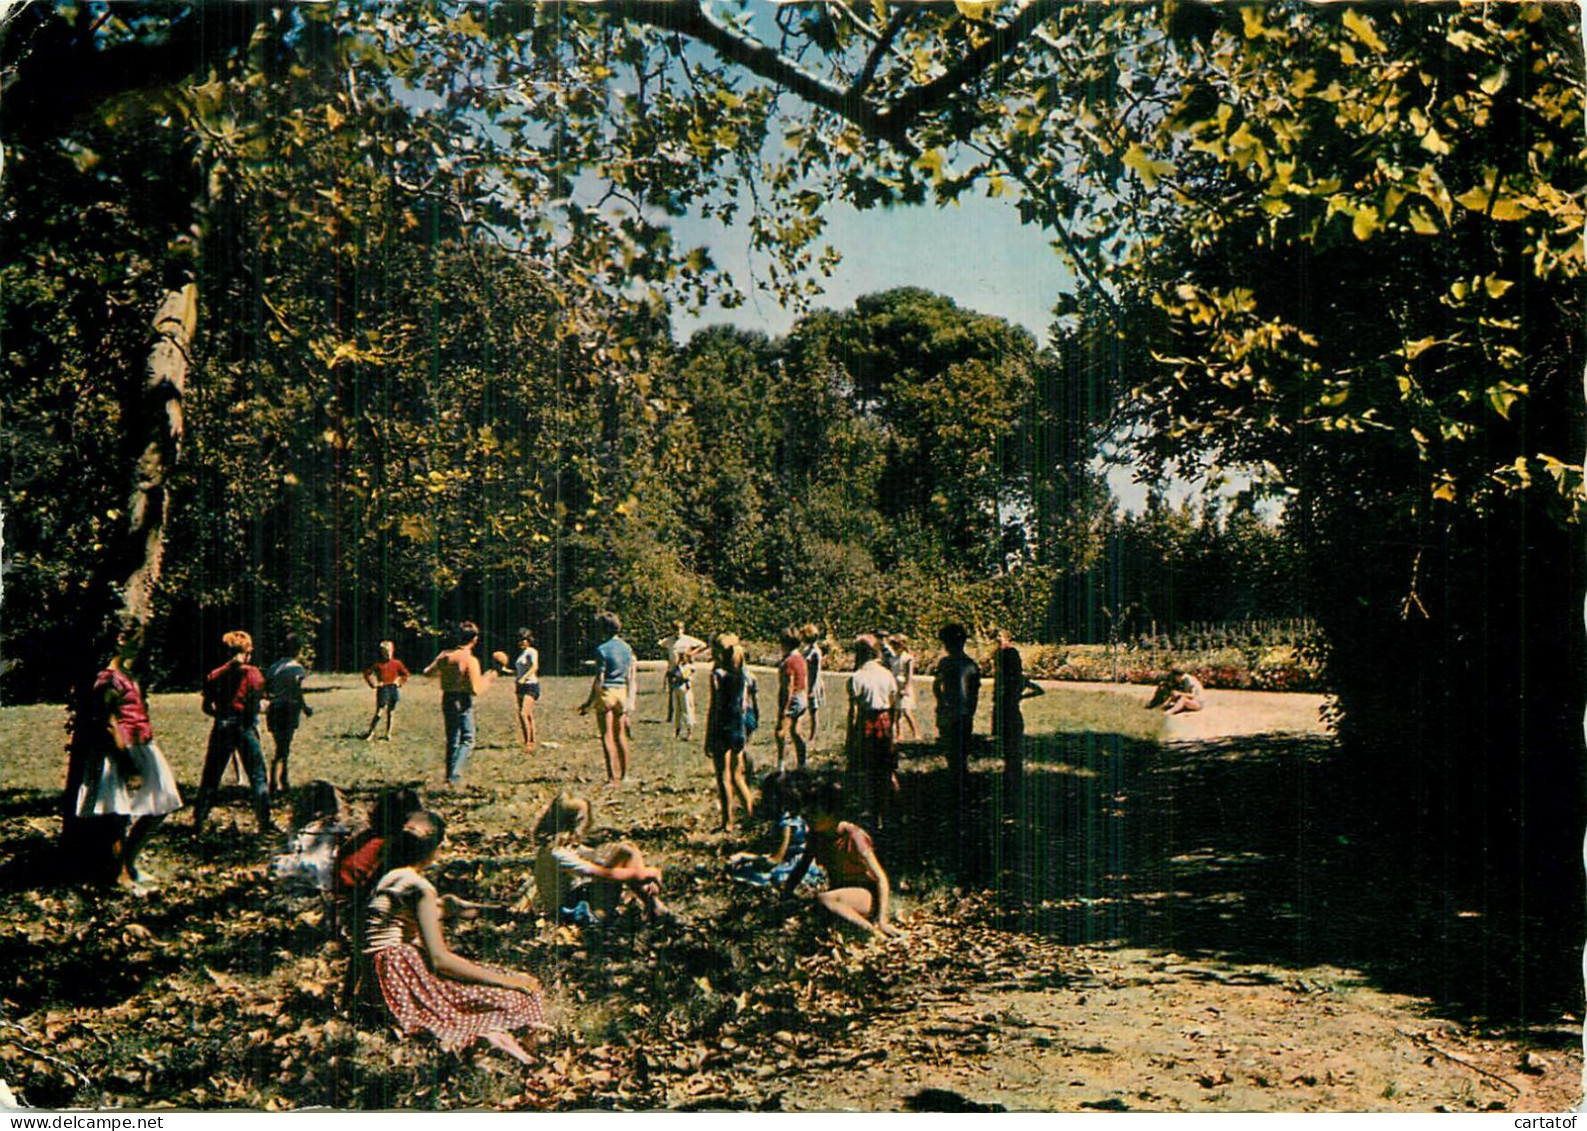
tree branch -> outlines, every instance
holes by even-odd
[[[80,115],[110,97],[158,88],[204,72],[249,45],[259,24],[275,19],[264,0],[250,0],[197,12],[174,9],[163,33],[102,49],[86,19],[71,24],[50,4],[29,4],[5,26],[1,52],[10,83],[0,105],[0,125],[9,136],[56,137]]]
[[[909,4],[898,8],[893,18],[882,34],[878,37],[859,74],[849,88],[849,98],[860,99],[872,80],[879,64],[890,48],[893,41],[906,24],[915,11]]]
[[[908,156],[918,156],[918,151],[902,132],[889,129],[880,112],[863,100],[853,100],[846,89],[818,78],[772,48],[715,21],[705,9],[701,0],[629,0],[608,5],[611,11],[646,25],[685,35],[713,49],[725,61],[740,65],[762,78],[779,85],[813,105],[851,122],[870,136],[886,140]]]
[[[1026,41],[1036,27],[1060,8],[1061,0],[1026,0],[1010,20],[992,28],[986,40],[963,55],[940,76],[907,92],[878,113],[883,129],[882,137],[902,136],[925,114],[938,108],[972,80],[1011,53]]]

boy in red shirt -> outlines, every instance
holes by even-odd
[[[362,676],[369,687],[376,690],[376,707],[368,728],[363,738],[367,741],[372,739],[380,718],[381,710],[385,710],[385,728],[383,740],[390,740],[393,713],[400,700],[400,689],[410,677],[410,673],[403,663],[394,657],[394,642],[387,640],[380,643],[381,659],[365,669]]]
[[[267,771],[259,738],[257,720],[265,685],[262,673],[251,664],[252,640],[248,633],[240,630],[227,633],[223,639],[233,658],[207,675],[204,685],[202,710],[214,718],[198,795],[195,803],[194,832],[201,832],[213,805],[220,778],[235,752],[240,754],[254,797],[254,805],[261,835],[276,831],[272,823]]]
[[[807,746],[797,727],[797,722],[806,712],[808,705],[808,668],[806,660],[800,649],[801,638],[797,629],[789,627],[783,630],[781,637],[784,655],[778,666],[778,717],[776,733],[777,749],[777,772],[784,772],[785,748],[790,737],[795,747],[798,769],[806,769]]]

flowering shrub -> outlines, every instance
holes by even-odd
[[[1021,645],[1027,672],[1032,678],[1065,681],[1116,682],[1150,685],[1159,682],[1174,668],[1192,673],[1208,688],[1300,692],[1324,691],[1320,649],[1293,644],[1240,648],[1228,644],[1196,650],[1133,643],[1111,648],[1107,645]]]
[[[1229,643],[1232,633],[1216,634],[1203,628],[1198,639],[1210,645],[1200,649],[1175,649],[1164,638],[1154,645],[1149,639],[1111,647],[1105,644],[1018,644],[1026,673],[1032,679],[1154,685],[1175,668],[1194,674],[1206,688],[1298,692],[1325,692],[1322,674],[1322,649],[1315,640],[1273,644],[1250,643],[1243,648]],[[917,650],[917,674],[928,679],[940,657],[940,649],[927,645]],[[981,663],[985,675],[991,676],[993,641],[970,641],[966,650]],[[828,666],[833,670],[847,668],[850,657],[828,652]]]

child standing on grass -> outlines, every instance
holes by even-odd
[[[400,689],[410,677],[409,671],[399,659],[395,658],[393,641],[380,641],[380,659],[364,670],[363,677],[368,686],[376,691],[375,712],[363,737],[366,742],[372,739],[382,712],[386,713],[383,740],[390,741],[393,714],[400,700]]]
[[[274,741],[274,754],[269,768],[270,790],[275,795],[289,791],[289,762],[292,741],[302,717],[312,717],[312,708],[304,701],[303,684],[308,672],[301,660],[301,648],[298,634],[290,631],[285,638],[285,655],[272,664],[265,675],[265,695],[268,701],[266,723]]]
[[[848,770],[850,779],[861,791],[863,813],[868,813],[880,829],[884,819],[884,811],[899,788],[894,740],[899,709],[899,692],[896,678],[883,662],[876,636],[864,633],[854,641],[855,670],[849,681],[849,707],[847,723]]]
[[[979,665],[964,651],[969,633],[960,623],[951,622],[942,626],[938,635],[947,653],[938,662],[934,679],[938,740],[948,766],[955,805],[961,804],[967,792],[969,765],[975,715],[978,709],[981,679]]]
[[[539,654],[532,631],[524,626],[518,632],[519,653],[513,661],[514,686],[517,703],[517,715],[526,755],[532,752],[537,743],[535,708],[541,693],[538,671],[539,667]]]
[[[692,687],[693,663],[699,654],[707,650],[707,643],[684,632],[684,621],[673,621],[673,635],[660,641],[667,657],[665,681],[668,693],[668,721],[674,724],[674,737],[689,742],[696,722],[696,710]]]
[[[890,882],[876,856],[872,839],[863,828],[841,819],[842,793],[836,783],[829,782],[818,785],[813,791],[807,808],[810,824],[809,837],[803,854],[783,885],[782,894],[792,896],[812,864],[820,864],[830,876],[829,888],[816,896],[817,904],[840,920],[877,935],[894,936],[901,932],[889,922]]]
[[[130,673],[142,646],[138,629],[123,631],[108,667],[97,675],[92,695],[103,737],[98,746],[99,760],[87,767],[75,799],[75,815],[81,817],[116,816],[130,821],[113,848],[114,882],[141,894],[144,876],[137,867],[137,856],[145,843],[171,813],[183,805],[174,775],[156,744],[141,689]],[[85,717],[79,725],[94,726],[96,722]]]
[[[251,634],[240,630],[227,633],[222,639],[232,654],[231,659],[206,677],[201,709],[214,718],[194,812],[194,833],[201,833],[214,802],[221,776],[235,753],[240,753],[250,783],[260,834],[274,832],[267,772],[258,735],[257,719],[264,688],[263,674],[250,662],[253,648]]]
[[[777,773],[783,772],[785,765],[785,748],[790,739],[794,745],[799,770],[806,767],[807,749],[805,741],[798,732],[798,721],[808,708],[808,668],[804,657],[799,651],[800,637],[796,628],[790,627],[783,630],[781,639],[784,655],[778,667],[778,715],[776,732],[777,752]]]
[[[631,647],[620,636],[621,622],[616,613],[602,612],[596,618],[603,642],[596,649],[596,670],[588,697],[578,710],[581,716],[595,710],[607,771],[607,787],[616,786],[626,779],[630,750],[630,733],[625,721],[629,713],[635,669],[635,656]]]
[[[729,831],[733,818],[735,801],[741,801],[747,819],[753,812],[753,803],[746,780],[745,746],[748,740],[747,714],[749,690],[742,646],[734,633],[721,633],[713,639],[713,669],[710,679],[710,699],[707,719],[705,752],[712,759],[721,814],[721,823],[716,831]]]
[[[1012,634],[1007,628],[994,628],[996,644],[992,665],[995,678],[993,689],[993,737],[1004,764],[1005,788],[1018,788],[1023,781],[1023,749],[1024,723],[1021,702],[1026,698],[1044,694],[1043,689],[1025,676],[1021,654],[1012,641]]]
[[[824,705],[824,685],[822,681],[824,655],[819,643],[820,629],[813,623],[807,623],[799,630],[803,646],[801,652],[806,661],[809,696],[808,715],[809,719],[808,740],[812,744],[816,741],[819,719],[819,714]]]
[[[891,643],[894,653],[893,670],[899,686],[899,705],[898,726],[895,733],[902,737],[902,724],[908,723],[911,740],[919,740],[920,733],[915,714],[916,703],[915,676],[915,658],[908,648],[907,638],[901,634],[892,636]]]
[[[459,785],[473,750],[475,739],[475,699],[497,672],[484,673],[474,651],[479,639],[479,628],[471,621],[464,620],[458,625],[454,646],[440,653],[423,672],[425,676],[438,676],[441,685],[443,718],[446,741],[446,780],[449,785]]]

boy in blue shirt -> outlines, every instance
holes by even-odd
[[[620,619],[615,613],[603,612],[596,617],[604,642],[596,648],[596,670],[589,697],[579,709],[581,716],[595,710],[608,773],[607,786],[615,786],[626,778],[629,756],[629,736],[625,724],[630,682],[633,677],[635,657],[631,647],[617,635],[621,629]]]

